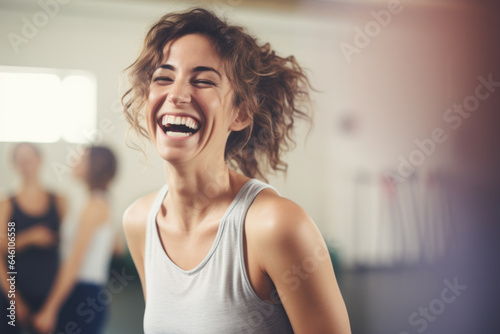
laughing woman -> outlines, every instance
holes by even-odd
[[[350,333],[348,316],[322,236],[312,220],[298,205],[282,197],[272,187],[254,178],[265,178],[266,169],[287,170],[281,158],[291,139],[291,131],[296,118],[308,118],[298,105],[308,99],[308,79],[293,57],[284,58],[277,56],[268,43],[261,45],[241,27],[229,25],[204,9],[193,10],[165,15],[149,30],[139,57],[129,68],[131,88],[123,97],[126,115],[132,129],[149,138],[164,162],[167,183],[157,192],[138,199],[124,214],[124,227],[129,248],[141,279],[146,304],[144,333]],[[146,122],[147,129],[140,125],[143,118]]]

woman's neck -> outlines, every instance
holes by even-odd
[[[221,164],[215,164],[201,168],[196,169],[189,166],[174,166],[168,163],[165,164],[166,176],[168,181],[169,191],[164,203],[169,214],[173,217],[175,221],[180,223],[185,230],[190,230],[212,213],[216,213],[222,208],[227,206],[235,196],[242,184],[242,177],[228,168],[223,161]]]
[[[19,190],[19,194],[23,194],[34,195],[41,193],[45,193],[45,191],[41,184],[39,182],[37,178],[27,178],[23,179]]]

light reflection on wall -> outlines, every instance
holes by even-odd
[[[72,143],[85,143],[85,133],[95,130],[96,116],[96,98],[97,90],[95,77],[89,72],[21,67],[0,67],[0,141],[9,142],[20,142],[24,141],[44,143],[54,142],[61,140]]]

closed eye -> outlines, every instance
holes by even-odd
[[[153,82],[167,83],[172,82],[174,81],[170,78],[168,77],[164,77],[160,76],[159,77],[155,77],[153,80]]]
[[[217,85],[213,82],[209,80],[194,80],[193,83],[194,84],[201,87],[211,86],[215,86]]]

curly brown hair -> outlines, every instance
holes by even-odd
[[[299,65],[294,56],[282,57],[278,56],[268,43],[260,45],[256,39],[247,33],[243,27],[228,24],[210,11],[200,8],[195,8],[187,11],[167,14],[151,27],[147,34],[140,54],[136,61],[127,68],[131,87],[122,97],[125,116],[131,128],[141,137],[149,138],[146,128],[141,124],[144,119],[144,109],[153,72],[160,66],[164,56],[163,49],[167,43],[189,34],[200,34],[206,36],[212,43],[224,66],[225,71],[234,92],[234,106],[252,120],[251,124],[243,130],[230,133],[225,149],[225,161],[233,168],[237,168],[248,177],[260,177],[265,180],[265,174],[269,169],[286,172],[288,164],[282,160],[282,155],[295,144],[292,134],[296,117],[305,119],[311,124],[309,91],[311,86],[303,68]]]

